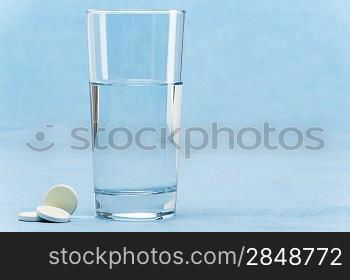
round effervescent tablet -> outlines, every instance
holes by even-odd
[[[59,184],[52,186],[48,191],[45,198],[44,204],[48,206],[51,206],[63,209],[64,210],[70,214],[73,214],[77,207],[78,203],[78,198],[77,194],[73,188],[68,185],[62,184]]]
[[[43,219],[39,217],[36,211],[31,211],[29,212],[22,212],[18,214],[18,218],[20,221],[31,222],[37,222],[42,220]]]
[[[43,205],[45,206],[40,206],[36,209],[38,216],[45,220],[52,222],[60,223],[69,222],[70,220],[70,214],[64,210],[63,209],[51,206]]]

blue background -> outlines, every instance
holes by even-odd
[[[185,0],[153,0],[85,1],[1,0],[0,24],[0,231],[244,231],[350,231],[349,118],[350,90],[350,2],[346,0],[300,0],[288,1],[262,0]],[[303,129],[315,126],[323,127],[326,146],[320,151],[299,150],[295,151],[268,151],[263,148],[252,151],[244,151],[238,147],[233,150],[227,150],[227,140],[223,134],[219,150],[208,149],[193,152],[191,159],[181,159],[179,176],[178,214],[175,219],[148,223],[113,223],[94,219],[94,213],[90,155],[88,151],[71,151],[70,146],[69,130],[77,126],[89,127],[88,65],[85,10],[89,8],[182,8],[187,10],[183,73],[184,89],[182,126],[210,127],[212,121],[238,130],[246,126],[252,126],[261,130],[265,121],[278,129],[293,126]],[[79,210],[70,224],[21,223],[16,220],[17,212],[34,208],[40,203],[49,186],[60,182],[71,184],[78,191],[80,199]],[[45,131],[47,142],[55,142],[54,148],[44,153],[36,153],[26,147],[25,142],[35,143],[34,135],[38,131]]]

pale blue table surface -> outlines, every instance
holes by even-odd
[[[0,163],[1,183],[0,206],[0,231],[181,231],[350,231],[350,197],[348,164],[349,152],[344,151],[300,152],[277,152],[257,151],[253,152],[231,151],[205,151],[195,152],[190,160],[182,158],[180,162],[178,202],[177,217],[168,220],[149,222],[112,222],[96,219],[94,215],[93,194],[91,171],[91,160],[89,152],[73,151],[65,149],[66,142],[58,143],[52,151],[45,153],[36,153],[26,148],[23,141],[29,132],[12,130],[1,133],[2,142]],[[18,221],[16,215],[19,211],[31,210],[41,203],[44,195],[49,186],[60,182],[70,184],[77,190],[80,200],[79,207],[71,222],[64,224],[42,223],[28,223]]]

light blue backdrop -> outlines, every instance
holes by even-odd
[[[169,230],[350,230],[349,146],[350,64],[350,2],[346,0],[302,0],[286,1],[264,0],[173,0],[63,1],[23,0],[2,0],[0,20],[0,188],[1,230]],[[261,128],[265,121],[278,128],[294,126],[302,129],[313,126],[323,127],[326,146],[322,151],[267,151],[263,149],[252,151],[227,151],[224,147],[217,151],[208,150],[195,152],[190,160],[181,160],[179,194],[178,217],[172,220],[147,224],[109,223],[93,219],[93,208],[90,158],[88,152],[75,152],[67,149],[69,127],[89,125],[88,71],[85,12],[86,8],[182,8],[187,10],[183,78],[184,82],[183,125],[208,127],[213,122],[238,129],[248,125]],[[77,218],[68,225],[38,224],[25,224],[16,221],[16,212],[37,206],[49,185],[58,182],[71,183],[79,192],[81,201]],[[49,141],[57,143],[54,149],[46,153],[34,153],[25,146],[39,129],[45,131]],[[53,124],[54,128],[45,128],[45,124]]]

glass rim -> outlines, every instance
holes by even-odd
[[[187,10],[179,9],[97,9],[91,8],[93,9],[88,9],[87,8],[86,13],[91,14],[167,14],[174,13],[185,14]]]

